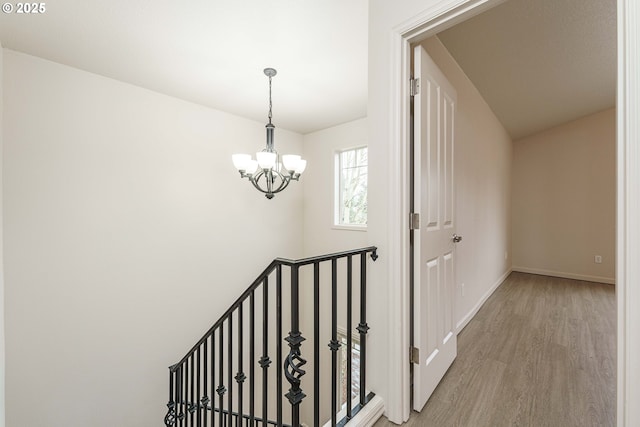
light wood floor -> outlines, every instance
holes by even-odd
[[[407,426],[466,426],[481,427],[518,426],[565,427],[614,426],[616,405],[616,315],[615,286],[520,273],[512,273],[494,293],[474,318],[458,336],[458,357],[420,414],[413,412]],[[385,427],[395,425],[382,418],[374,427]]]

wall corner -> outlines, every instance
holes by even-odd
[[[3,222],[3,166],[4,162],[3,157],[3,104],[4,106],[3,89],[4,80],[3,77],[3,67],[4,49],[0,40],[0,427],[5,427],[5,336],[4,332],[5,328],[4,319],[4,277]]]

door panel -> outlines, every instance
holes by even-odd
[[[419,363],[414,366],[414,394],[413,409],[420,411],[455,358],[457,350],[454,313],[455,295],[455,252],[452,236],[455,232],[454,132],[456,92],[422,47],[418,46],[414,51],[415,76],[420,78],[420,93],[414,97],[414,205],[421,216],[423,225],[414,232],[414,344],[419,350]]]

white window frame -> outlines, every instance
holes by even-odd
[[[342,202],[342,192],[341,183],[342,169],[341,154],[350,151],[355,151],[360,149],[367,148],[368,153],[368,145],[361,145],[359,146],[351,147],[334,151],[334,204],[333,215],[334,215],[332,228],[341,230],[362,231],[367,231],[367,224],[342,224],[341,221],[343,205]],[[367,187],[367,200],[368,198],[368,185]]]

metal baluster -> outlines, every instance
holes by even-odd
[[[255,427],[255,401],[254,397],[255,391],[255,292],[251,290],[250,297],[250,309],[249,313],[250,317],[250,330],[249,343],[250,347],[249,351],[250,355],[249,364],[249,375],[250,379],[249,386],[249,419],[250,427]]]
[[[201,389],[200,385],[201,381],[201,349],[199,346],[196,352],[196,383],[197,381],[196,390],[196,395],[194,399],[194,405],[197,405],[198,410],[197,411],[196,419],[197,423],[197,427],[202,427],[202,421],[200,403]]]
[[[346,396],[347,420],[351,419],[352,415],[352,410],[351,405],[352,399],[351,395],[352,391],[352,257],[350,254],[347,258],[347,373]]]
[[[233,338],[233,313],[230,313],[228,319],[228,361],[228,365],[227,369],[229,389],[228,390],[228,426],[231,427],[233,426]]]
[[[203,427],[207,427],[208,417],[208,405],[209,401],[208,392],[208,345],[209,337],[207,337],[204,342],[203,355],[203,391],[204,395],[201,401],[203,408]]]
[[[183,390],[184,420],[184,426],[187,427],[189,422],[188,401],[189,382],[188,379],[189,371],[188,362],[188,358],[184,363],[184,367],[183,386],[184,390]]]
[[[285,362],[285,374],[291,386],[286,396],[289,400],[292,406],[292,423],[293,427],[300,427],[300,404],[306,396],[300,387],[301,379],[305,372],[301,367],[306,364],[306,360],[302,358],[300,348],[302,343],[305,339],[302,335],[299,329],[299,266],[295,265],[291,267],[291,331],[286,339],[290,347],[290,351]]]
[[[362,253],[361,258],[360,275],[361,279],[360,302],[360,322],[357,328],[360,334],[360,396],[359,403],[362,408],[366,402],[366,335],[369,329],[366,320],[366,253]],[[374,262],[377,257],[375,250],[372,255]]]
[[[216,367],[215,362],[215,351],[216,347],[215,340],[215,329],[211,334],[211,356],[210,354],[211,362],[211,408],[212,406],[211,415],[211,421],[212,427],[215,427],[215,396],[216,390],[215,381],[216,377],[215,368]]]
[[[331,265],[332,269],[331,302],[332,300],[331,327],[331,340],[328,347],[332,350],[331,367],[331,425],[336,427],[337,419],[337,374],[338,350],[340,349],[341,345],[337,338],[337,259],[334,258]]]
[[[183,427],[185,422],[186,416],[186,383],[185,378],[186,380],[186,361],[179,368],[179,383],[178,387],[179,393],[177,400],[179,404],[179,411],[178,418],[180,427]],[[184,384],[184,389],[182,388]]]
[[[166,427],[170,427],[175,425],[176,421],[175,405],[174,396],[174,376],[173,367],[169,367],[169,400],[167,404],[167,409],[168,407],[167,413],[164,420]]]
[[[320,346],[320,319],[319,315],[320,311],[320,266],[319,262],[315,262],[314,265],[314,332],[314,401],[314,427],[320,427]]]
[[[238,372],[235,378],[238,384],[238,416],[236,424],[237,427],[241,427],[243,419],[243,383],[246,379],[246,376],[243,371],[243,303],[240,303],[238,309]]]
[[[276,367],[277,371],[276,375],[277,387],[277,426],[282,426],[282,377],[283,373],[282,372],[283,368],[282,361],[282,266],[278,265],[276,269],[276,341],[277,345],[276,354]]]
[[[219,368],[219,385],[217,391],[219,398],[219,426],[222,427],[224,424],[224,401],[223,397],[226,390],[223,384],[224,380],[224,350],[223,346],[224,336],[224,328],[222,323],[219,328],[219,362],[218,360]]]
[[[271,363],[271,361],[268,355],[268,277],[265,277],[263,284],[263,355],[259,362],[263,370],[262,399],[262,412],[263,424],[267,420],[268,410],[267,412],[268,398],[268,369]]]
[[[194,400],[193,395],[195,394],[194,385],[195,382],[193,376],[193,353],[189,358],[189,364],[190,362],[189,371],[189,396],[187,406],[189,413],[189,421],[188,425],[193,427],[194,423],[194,415],[195,409],[193,405]]]

